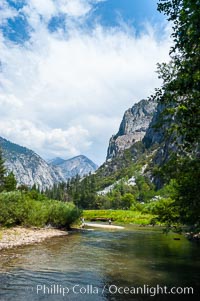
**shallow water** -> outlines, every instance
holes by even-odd
[[[200,275],[200,245],[189,242],[182,235],[180,240],[174,240],[175,234],[165,235],[159,230],[138,228],[127,226],[125,230],[109,231],[102,230],[86,231],[79,233],[73,233],[66,237],[57,237],[36,245],[20,247],[10,250],[0,251],[0,301],[39,301],[47,300],[52,301],[67,300],[96,301],[109,300],[113,301],[130,300],[198,300]],[[167,292],[173,287],[192,287],[194,294],[173,294],[162,294],[163,286],[167,286]],[[143,291],[134,291],[139,286]]]

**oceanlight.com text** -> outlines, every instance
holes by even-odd
[[[193,295],[194,291],[193,287],[172,287],[162,286],[158,285],[154,286],[145,285],[136,287],[136,286],[127,287],[117,286],[113,284],[114,285],[105,286],[103,290],[107,290],[111,295],[119,294],[124,295],[148,295],[153,297],[156,295]]]

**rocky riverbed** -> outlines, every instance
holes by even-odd
[[[46,239],[57,236],[61,236],[68,235],[68,233],[69,232],[56,229],[48,228],[33,228],[13,227],[15,228],[5,229],[0,229],[0,250],[5,249],[11,248],[23,245],[33,244],[34,243],[38,243]]]

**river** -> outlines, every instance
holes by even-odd
[[[177,237],[181,240],[174,240],[178,235],[172,234],[164,235],[161,230],[151,228],[147,229],[128,226],[123,230],[103,230],[85,231],[71,234],[66,237],[57,237],[38,244],[20,247],[0,252],[0,301],[58,301],[63,300],[76,301],[101,301],[105,300],[114,301],[133,300],[137,301],[150,300],[197,300],[200,277],[200,258],[199,245],[188,241],[182,236]],[[192,288],[193,291],[182,291],[185,287]]]

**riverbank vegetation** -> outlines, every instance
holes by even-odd
[[[47,194],[52,197],[62,200],[74,200],[74,201],[78,207],[84,210],[84,218],[91,220],[95,218],[110,218],[114,221],[122,223],[132,223],[141,225],[145,225],[149,224],[154,225],[156,224],[166,226],[167,229],[173,228],[173,230],[179,231],[184,224],[192,225],[191,220],[195,215],[192,210],[187,210],[188,223],[182,221],[180,217],[180,206],[177,205],[176,200],[177,196],[179,193],[179,185],[177,179],[172,179],[160,189],[156,190],[155,186],[150,182],[148,178],[143,175],[139,171],[141,168],[141,164],[129,161],[129,165],[127,168],[127,172],[131,169],[134,183],[128,183],[128,176],[118,180],[112,175],[113,179],[108,182],[112,185],[106,192],[103,188],[104,184],[109,180],[104,177],[100,176],[100,171],[83,179],[77,177],[59,185],[55,185],[52,190],[48,190]],[[101,187],[102,190],[98,191]],[[125,167],[123,173],[126,169]]]
[[[73,203],[66,203],[58,201],[48,199],[42,196],[37,197],[37,199],[33,198],[32,192],[14,191],[9,192],[2,192],[0,195],[0,225],[5,226],[9,226],[20,225],[28,227],[30,226],[43,227],[46,225],[50,225],[53,227],[60,228],[64,227],[69,228],[72,223],[80,216],[80,212]]]
[[[34,189],[30,189],[23,185],[16,188],[16,181],[14,177],[13,173],[6,175],[6,171],[2,157],[0,152],[0,222],[0,226],[4,226],[8,227],[13,226],[20,226],[31,227],[29,226],[43,227],[47,225],[58,228],[69,228],[72,223],[73,223],[80,217],[81,211],[77,209],[73,202],[63,202],[51,199],[48,199],[45,195]]]
[[[85,220],[92,221],[106,221],[111,220],[112,222],[124,224],[147,225],[154,225],[154,221],[153,221],[155,216],[151,214],[145,213],[140,212],[142,211],[122,210],[84,210],[83,213],[83,217]]]
[[[176,194],[176,182],[172,181],[169,184],[164,186],[163,188],[156,192],[152,189],[151,193],[149,193],[149,199],[142,203],[139,199],[136,200],[134,195],[130,194],[124,194],[124,199],[128,198],[127,199],[126,205],[129,204],[128,208],[122,210],[119,208],[115,208],[115,210],[110,209],[102,210],[104,209],[90,210],[83,210],[83,218],[90,220],[94,220],[99,218],[106,219],[110,219],[114,221],[127,224],[131,223],[139,225],[162,225],[168,228],[173,222],[173,229],[179,231],[181,227],[181,224],[178,218],[179,216],[178,208],[174,211],[174,198]],[[152,194],[155,193],[152,198]]]

